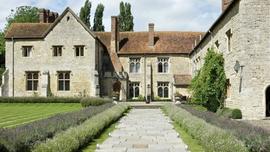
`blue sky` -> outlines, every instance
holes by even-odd
[[[213,23],[221,13],[221,0],[124,0],[122,1],[131,3],[134,20],[135,27],[134,28],[135,31],[146,31],[148,23],[155,23],[155,30],[166,31],[206,31]],[[2,29],[6,23],[6,17],[10,14],[10,10],[15,8],[19,6],[28,5],[35,6],[41,8],[47,8],[60,13],[67,7],[70,7],[74,12],[78,14],[81,6],[83,5],[85,0],[0,0],[0,29]],[[105,29],[106,31],[110,31],[110,16],[118,15],[119,11],[119,4],[121,0],[92,0],[92,15],[91,19],[93,19],[93,15],[96,7],[99,2],[105,5],[104,18],[103,23],[104,21]]]

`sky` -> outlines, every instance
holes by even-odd
[[[148,23],[155,23],[155,30],[160,31],[207,31],[221,13],[221,0],[89,0],[92,2],[91,19],[93,20],[94,13],[96,8],[97,4],[102,3],[105,7],[103,21],[104,26],[106,31],[110,31],[111,20],[111,16],[115,16],[119,14],[119,3],[122,1],[131,3],[132,9],[132,13],[134,17],[134,31],[148,31]],[[11,13],[11,9],[15,10],[16,7],[28,5],[33,6],[40,8],[45,8],[54,11],[58,12],[60,15],[66,7],[70,7],[78,15],[80,9],[86,0],[0,0],[0,30],[4,29],[6,22],[6,17]]]

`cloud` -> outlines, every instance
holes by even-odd
[[[125,0],[123,1],[131,3],[134,20],[135,28],[134,26],[135,31],[146,31],[148,23],[155,23],[156,30],[179,31],[206,31],[217,18],[221,12],[221,0],[156,0]],[[24,5],[30,5],[42,8],[47,8],[60,13],[67,7],[71,7],[78,15],[80,9],[83,5],[85,0],[1,0],[1,4],[6,4],[4,5],[0,5],[0,29],[4,27],[5,23],[5,18],[10,14],[10,10],[16,7]],[[92,20],[94,15],[93,15],[96,8],[97,4],[101,3],[105,5],[104,17],[103,21],[105,26],[106,31],[110,31],[111,16],[118,15],[119,11],[119,4],[121,0],[92,0]]]

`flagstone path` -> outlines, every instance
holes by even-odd
[[[97,152],[186,152],[186,146],[181,139],[178,134],[173,128],[173,126],[170,122],[172,121],[168,117],[164,115],[160,109],[132,109],[128,115],[122,118],[119,123],[116,130],[111,133],[109,138],[105,142],[98,146]]]

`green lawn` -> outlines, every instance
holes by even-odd
[[[0,127],[5,128],[13,127],[18,125],[27,123],[31,122],[45,118],[47,118],[58,113],[68,112],[77,110],[81,109],[81,105],[78,103],[27,103],[0,103]]]

